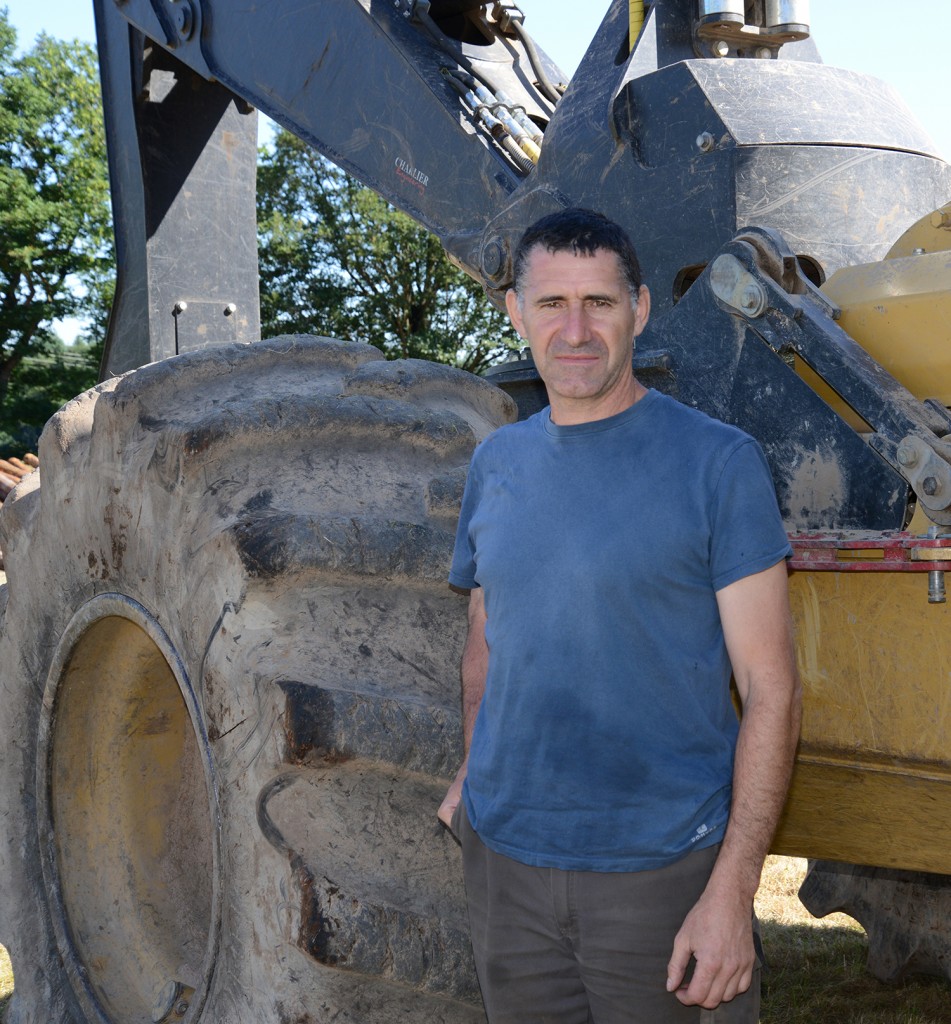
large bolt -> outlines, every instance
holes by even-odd
[[[765,307],[765,297],[761,286],[755,283],[748,285],[744,288],[740,298],[740,307],[753,317],[760,315]]]
[[[896,454],[897,460],[902,467],[910,468],[915,466],[919,459],[918,454],[911,445],[903,442],[899,446]]]
[[[174,19],[180,38],[183,40],[189,39],[192,33],[194,25],[194,16],[189,0],[170,0],[175,4]]]
[[[154,1024],[165,1024],[174,1010],[176,1000],[180,993],[180,986],[174,981],[168,981],[158,993],[154,1004],[153,1004],[151,1017]]]
[[[178,316],[182,314],[186,311],[188,307],[187,303],[183,300],[179,300],[174,304],[173,309],[173,315]]]
[[[927,476],[922,482],[922,489],[925,494],[929,496],[934,496],[939,492],[940,488],[938,480],[932,476]]]
[[[951,228],[951,207],[945,207],[932,213],[931,218],[931,225],[935,228]]]
[[[726,57],[729,53],[729,44],[724,40],[719,40],[714,43],[712,48],[715,55],[719,57]]]
[[[715,146],[715,140],[713,135],[709,131],[705,131],[697,136],[696,141],[697,148],[706,153],[712,151]]]
[[[505,269],[507,260],[507,255],[505,245],[501,239],[495,238],[486,243],[481,254],[481,268],[484,275],[488,278],[494,280],[501,276]]]
[[[166,983],[157,994],[156,999],[153,1005],[151,1017],[154,1024],[171,1024],[175,1021],[184,1019],[189,1009],[191,998],[194,994],[194,989],[180,982],[172,980]]]

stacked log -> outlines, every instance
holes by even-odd
[[[0,505],[17,484],[26,476],[32,473],[40,465],[37,456],[31,453],[26,453],[22,460],[17,458],[5,459],[0,459]]]
[[[40,465],[37,456],[31,453],[26,453],[22,460],[18,458],[0,459],[0,507],[11,492],[20,482],[23,478],[31,474]],[[3,567],[2,552],[0,552],[0,571]]]

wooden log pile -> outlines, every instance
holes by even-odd
[[[17,458],[5,459],[0,459],[0,505],[12,490],[25,476],[32,473],[40,465],[37,456],[31,453],[26,453],[22,460]]]
[[[40,465],[37,456],[31,453],[26,453],[22,459],[13,457],[9,459],[0,459],[0,505],[23,478],[31,474]],[[2,554],[0,551],[0,571],[3,567]]]

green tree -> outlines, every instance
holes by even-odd
[[[0,457],[19,456],[28,451],[35,452],[38,438],[46,421],[65,403],[95,383],[102,354],[102,344],[79,342],[67,346],[54,334],[48,333],[31,348],[30,354],[23,358],[12,373],[7,397],[0,420]]]
[[[58,41],[42,34],[30,51],[17,55],[16,36],[4,9],[0,9],[0,452],[27,443],[50,414],[69,396],[63,390],[75,388],[74,394],[96,382],[96,360],[114,268],[105,144],[95,51],[87,43]],[[92,325],[85,343],[76,348],[65,347],[55,334],[54,321],[73,317]]]
[[[273,145],[262,151],[258,169],[258,206],[262,333],[310,333],[371,342],[393,358],[415,357],[448,363],[478,373],[520,344],[506,316],[489,303],[482,288],[448,260],[437,238],[283,129],[277,132]]]

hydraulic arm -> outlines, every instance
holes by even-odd
[[[570,85],[529,36],[517,5],[456,0],[345,0],[237,5],[215,0],[97,0],[119,237],[120,282],[104,368],[110,374],[181,350],[258,337],[254,195],[255,107],[293,131],[438,235],[450,256],[499,299],[511,281],[511,252],[521,230],[537,216],[571,203],[602,208],[626,226],[638,243],[656,316],[641,345],[641,361],[663,369],[654,384],[751,431],[768,449],[789,527],[899,529],[908,519],[910,482],[934,519],[948,521],[951,485],[942,437],[949,427],[943,410],[923,408],[834,326],[835,308],[808,289],[843,266],[880,259],[896,235],[951,194],[951,173],[898,97],[879,81],[821,64],[800,4],[747,4],[709,0],[662,0],[646,6],[614,0]],[[866,442],[792,371],[793,354],[813,368],[872,427]],[[732,241],[747,226],[781,235],[782,258],[765,260],[765,279],[755,281],[760,250],[742,266],[749,244]],[[725,331],[687,290],[716,258],[715,307],[728,311]]]

